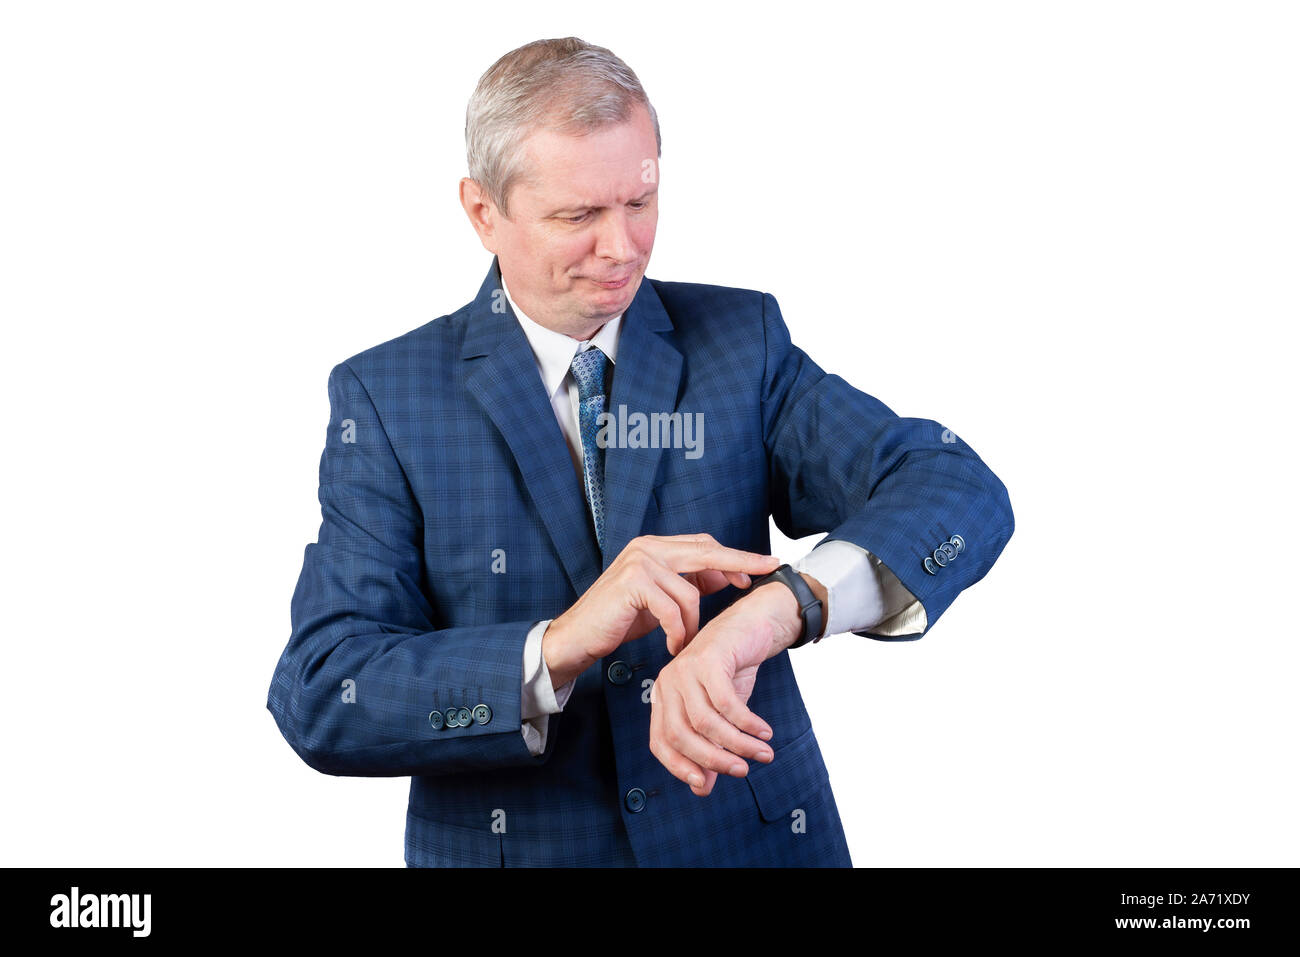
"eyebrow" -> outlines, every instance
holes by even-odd
[[[553,211],[550,215],[555,216],[578,212],[593,209],[600,209],[605,207],[592,204],[579,204],[562,207]],[[627,202],[634,202],[641,201],[658,192],[656,184],[638,196],[630,198]]]

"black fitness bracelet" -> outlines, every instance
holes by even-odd
[[[816,597],[809,585],[803,579],[789,564],[783,564],[774,571],[752,581],[749,587],[741,592],[742,596],[771,581],[779,581],[789,587],[794,594],[799,605],[799,611],[803,626],[802,634],[789,648],[796,648],[821,639],[824,619],[824,610],[822,601]]]

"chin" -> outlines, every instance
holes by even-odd
[[[611,319],[623,312],[630,306],[633,296],[628,294],[625,289],[617,290],[618,296],[610,298],[602,298],[590,303],[591,316],[606,319]]]

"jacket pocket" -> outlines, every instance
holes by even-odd
[[[408,811],[405,844],[406,863],[412,867],[503,867],[503,855],[500,835],[492,832],[489,827],[475,828],[447,824],[422,818]]]
[[[746,778],[753,793],[761,817],[768,822],[782,819],[818,790],[829,787],[829,778],[813,731],[811,727],[783,746],[774,750],[773,762],[766,764],[752,760]]]

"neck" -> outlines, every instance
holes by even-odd
[[[527,317],[548,330],[562,334],[579,342],[585,341],[594,337],[612,317],[553,317],[545,310],[531,305],[527,302],[514,299],[515,304]]]

